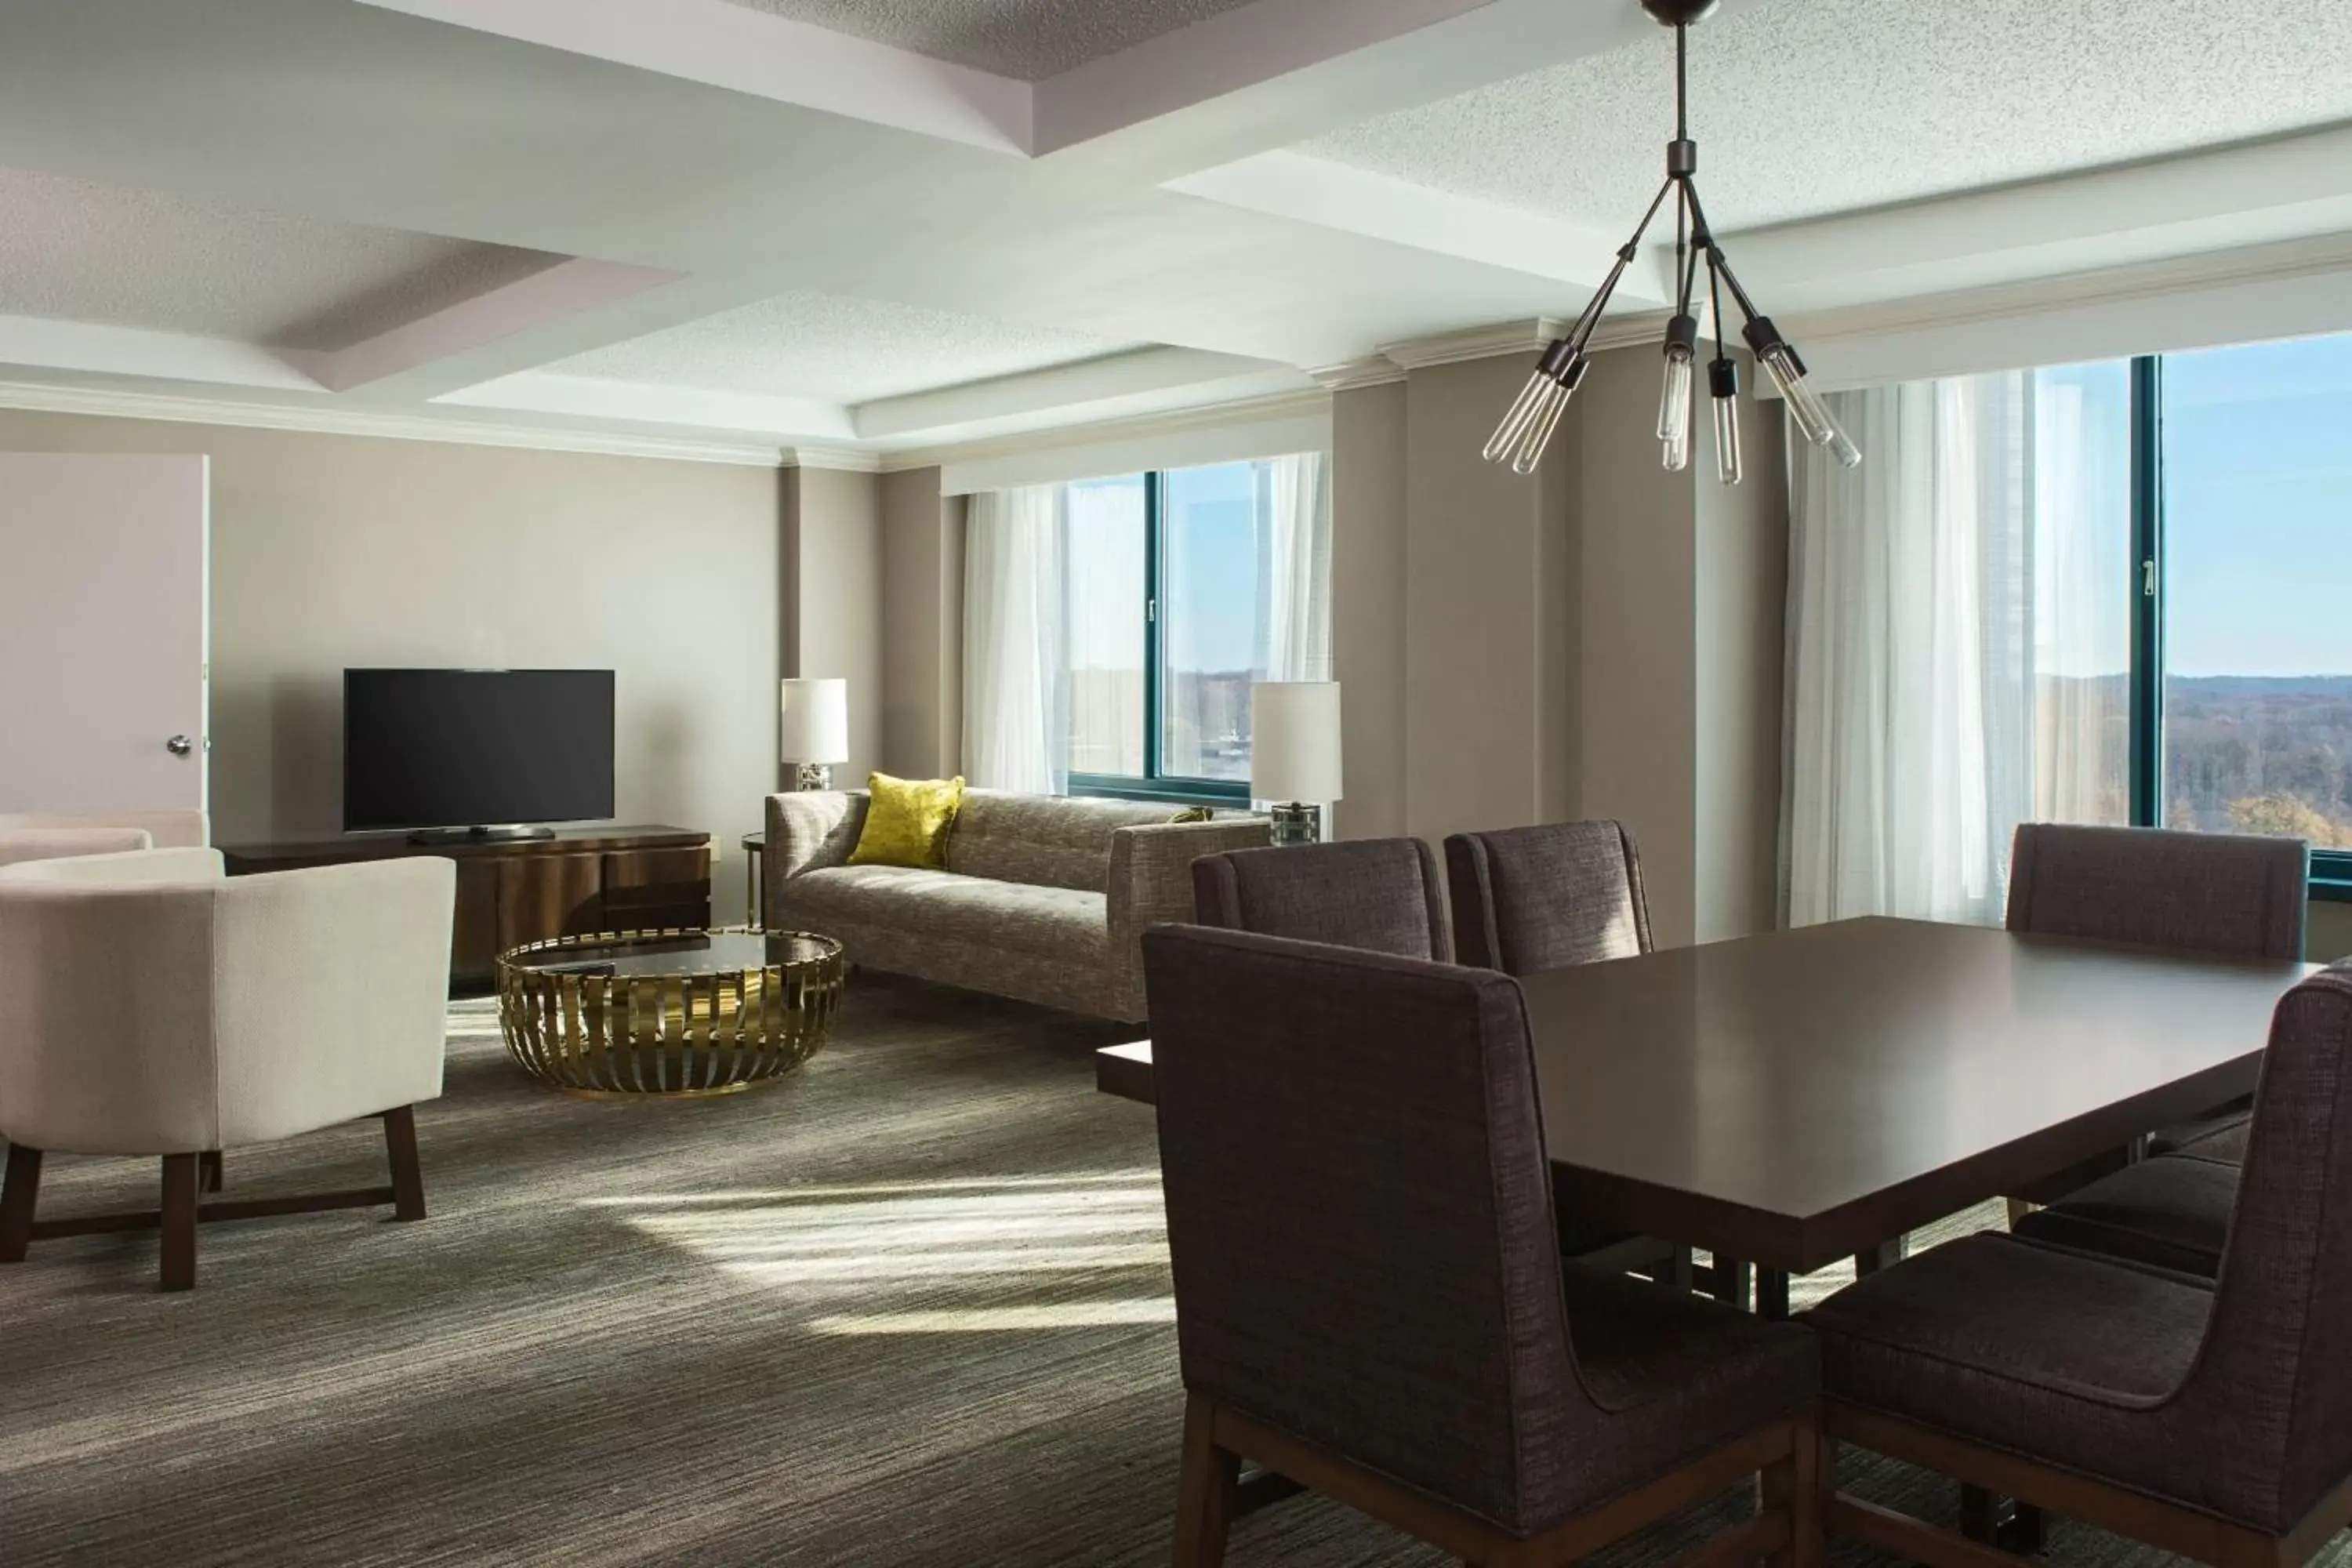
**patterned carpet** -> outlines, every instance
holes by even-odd
[[[869,978],[854,992],[836,1043],[787,1087],[717,1103],[614,1105],[546,1093],[506,1061],[488,1002],[453,1006],[449,1094],[419,1116],[433,1219],[409,1227],[362,1212],[208,1227],[194,1295],[157,1295],[152,1236],[40,1243],[27,1265],[0,1271],[0,1561],[11,1564],[405,1563],[1137,1565],[1164,1562],[1179,1407],[1150,1112],[1093,1093],[1088,1050],[1116,1034],[1016,1005]],[[1241,1523],[1232,1563],[1424,1565],[1445,1561],[1333,1505],[1302,1499]],[[229,1156],[236,1196],[382,1180],[373,1124]],[[53,1159],[46,1215],[152,1204],[152,1166],[141,1162]],[[1948,1513],[1948,1488],[1880,1464],[1851,1479],[1882,1501]],[[1641,1568],[1693,1542],[1730,1500],[1607,1554],[1609,1568]],[[2053,1562],[2135,1567],[2157,1554],[2061,1525]]]

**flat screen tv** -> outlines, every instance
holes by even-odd
[[[522,825],[611,817],[614,809],[614,675],[607,669],[497,670],[362,668],[344,671],[344,825],[347,830],[446,830],[478,836]]]

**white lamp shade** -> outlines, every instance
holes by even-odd
[[[1342,798],[1342,753],[1340,686],[1336,682],[1266,682],[1252,687],[1252,797],[1269,802],[1323,803]]]
[[[780,760],[787,763],[827,764],[847,761],[849,755],[846,680],[843,679],[786,679],[782,681]]]

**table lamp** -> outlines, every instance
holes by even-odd
[[[793,679],[782,680],[780,760],[797,765],[793,785],[801,791],[831,789],[830,763],[848,760],[848,720],[845,679]]]
[[[1251,784],[1253,798],[1269,803],[1273,843],[1278,846],[1313,844],[1321,837],[1321,803],[1342,798],[1342,758],[1339,683],[1334,682],[1261,682],[1252,687]]]

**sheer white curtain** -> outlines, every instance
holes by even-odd
[[[1067,507],[1065,487],[1051,485],[973,494],[968,505],[965,543],[964,772],[974,785],[1031,794],[1061,794],[1066,786],[1067,759],[1065,632]]]
[[[1331,521],[1329,461],[1324,453],[1309,453],[1275,458],[1262,465],[1264,542],[1260,577],[1263,679],[1271,681],[1322,681],[1330,679],[1330,591]]]
[[[1865,455],[1860,469],[1846,471],[1804,443],[1793,443],[1783,843],[1788,922],[1798,925],[1872,913],[1991,923],[2001,918],[2011,831],[2022,819],[2122,820],[2118,724],[2127,647],[2120,625],[2129,519],[2105,474],[2117,471],[2106,387],[2061,374],[2016,373],[1837,394],[1834,406]]]

